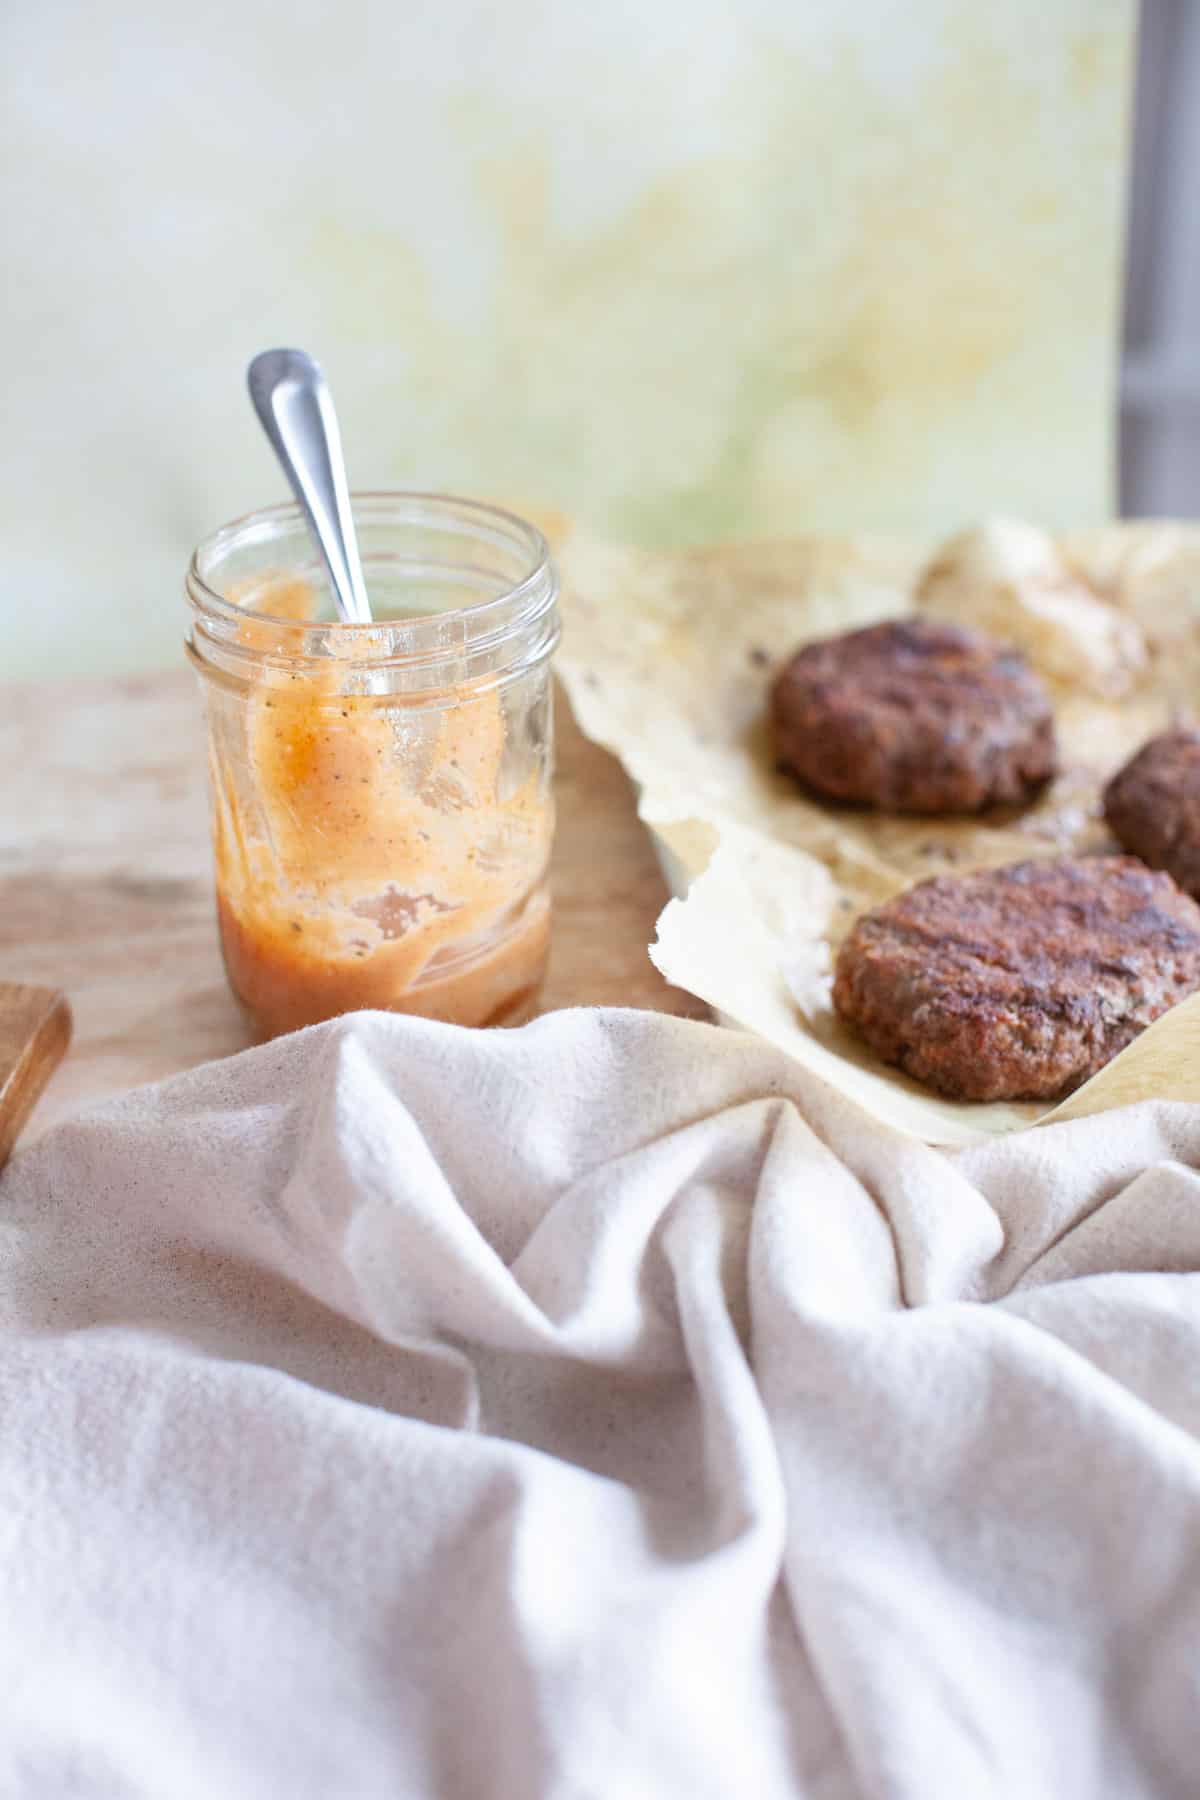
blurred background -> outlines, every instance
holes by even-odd
[[[1135,131],[1130,190],[1120,445],[1121,507],[1126,514],[1191,518],[1200,513],[1200,214],[1195,201],[1200,182],[1200,8],[1190,0],[1142,0],[1138,44]]]
[[[7,596],[0,673],[9,677],[178,665],[183,566],[199,536],[285,491],[244,396],[244,364],[257,348],[295,342],[319,355],[333,383],[355,485],[444,487],[577,516],[596,530],[649,545],[849,527],[932,535],[996,510],[1076,525],[1115,511],[1193,513],[1200,488],[1199,227],[1190,202],[1200,158],[1200,10],[1188,0],[1146,0],[1139,37],[1133,0],[1011,0],[1003,7],[963,7],[958,0],[862,0],[854,7],[769,0],[442,1],[437,5],[214,0],[199,10],[175,0],[10,0],[3,13],[0,205],[5,253],[6,426],[0,457],[0,539]],[[1132,193],[1128,281],[1122,254]]]

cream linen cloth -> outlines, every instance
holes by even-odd
[[[1200,1763],[1200,1109],[1155,1104],[1011,1138],[953,1159],[883,1134],[775,1052],[731,1032],[642,1014],[586,1011],[491,1035],[371,1014],[310,1031],[95,1110],[18,1156],[0,1185],[0,1795],[117,1800],[281,1800],[408,1796],[644,1800],[873,1796],[958,1800],[1197,1795]]]

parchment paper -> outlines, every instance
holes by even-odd
[[[926,876],[1037,856],[1114,849],[1099,810],[1103,782],[1146,737],[1189,708],[1200,687],[1200,528],[1166,525],[1111,527],[1058,540],[1017,522],[999,520],[941,546],[923,547],[872,539],[818,539],[655,554],[598,543],[563,526],[555,533],[564,589],[563,675],[581,727],[620,757],[640,791],[640,812],[655,837],[673,893],[649,953],[665,976],[797,1058],[882,1121],[929,1142],[960,1144],[1053,1117],[1078,1116],[1150,1094],[1200,1101],[1200,999],[1179,1006],[1061,1106],[948,1102],[882,1063],[835,1017],[828,996],[833,953],[855,915]],[[821,804],[775,770],[763,724],[766,693],[778,663],[805,640],[921,608],[976,623],[1023,646],[1055,693],[1061,773],[1032,808],[966,820],[898,818]]]

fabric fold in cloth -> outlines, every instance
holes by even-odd
[[[716,1028],[632,1012],[576,1012],[490,1035],[375,1014],[316,1028],[93,1110],[16,1157],[0,1183],[0,1792],[183,1800],[398,1796],[906,1799],[1192,1795],[1200,1748],[1200,1108],[1155,1103],[1007,1138],[951,1158],[885,1132],[768,1046]]]

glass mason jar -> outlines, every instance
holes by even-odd
[[[298,506],[268,507],[221,529],[197,548],[185,582],[193,617],[187,647],[206,696],[217,911],[229,984],[262,1038],[359,1008],[385,1008],[468,1025],[515,1023],[532,1012],[548,956],[550,916],[547,870],[553,830],[551,656],[559,637],[556,576],[541,534],[514,516],[472,501],[414,492],[354,495],[353,506],[374,623],[348,626],[337,619],[329,585]]]

